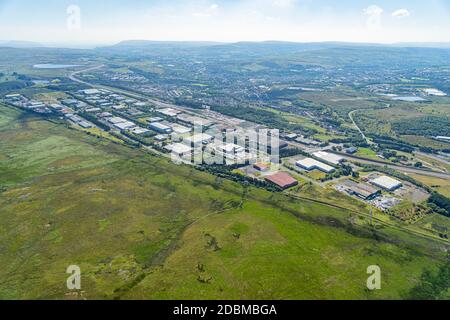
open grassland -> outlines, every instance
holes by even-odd
[[[422,226],[423,227],[438,233],[448,233],[450,230],[450,219],[447,218],[441,215],[436,214],[432,214],[424,218],[417,223],[417,224]]]
[[[366,110],[356,114],[355,119],[359,126],[368,134],[372,134],[390,136],[394,136],[406,142],[423,147],[431,147],[437,149],[448,149],[448,144],[431,139],[431,136],[448,135],[448,115],[449,109],[448,104],[442,103],[417,103],[390,101],[388,108],[378,108]]]
[[[44,93],[39,93],[34,95],[33,98],[34,99],[48,103],[54,103],[58,104],[60,99],[61,100],[64,99],[68,99],[69,97],[68,95],[62,92],[48,92]]]
[[[380,157],[378,157],[376,152],[369,148],[358,148],[358,150],[356,154],[354,155],[364,158],[366,158],[379,161],[382,160]]]
[[[353,298],[358,299],[405,298],[418,283],[425,269],[435,272],[445,259],[443,251],[445,244],[414,236],[399,230],[381,226],[372,229],[351,221],[364,219],[347,210],[242,186],[195,170],[186,166],[176,166],[167,160],[84,134],[60,124],[53,123],[0,106],[0,262],[0,298],[103,299],[197,299],[201,298],[246,299],[335,299]],[[66,286],[66,268],[70,265],[80,265],[82,273],[82,291],[69,292]],[[367,267],[376,263],[382,267],[382,290],[370,292],[366,289]],[[342,204],[364,212],[365,205],[356,203]],[[329,190],[327,196],[336,196],[336,204],[347,199]],[[303,191],[314,197],[313,189]]]
[[[410,174],[410,176],[416,180],[421,182],[437,191],[438,192],[448,197],[450,197],[450,180],[448,179],[443,179],[435,177],[431,177],[423,175],[415,174]]]

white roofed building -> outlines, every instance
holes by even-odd
[[[174,117],[181,113],[180,111],[171,108],[167,108],[165,109],[160,109],[156,111],[159,112],[159,113],[169,117]]]
[[[204,134],[196,134],[192,136],[186,138],[182,141],[186,144],[189,145],[199,146],[197,145],[205,144],[210,142],[214,139],[212,136],[202,133]]]
[[[335,154],[322,151],[317,152],[313,153],[313,156],[333,165],[337,165],[341,164],[344,160],[344,158],[340,156]]]
[[[124,121],[126,122],[122,122],[114,124],[115,127],[121,130],[125,130],[136,127],[136,124],[132,122],[128,121]]]
[[[168,134],[172,132],[172,128],[159,122],[154,122],[149,124],[149,128],[159,133]]]
[[[306,158],[299,161],[297,161],[296,165],[301,168],[309,171],[316,170],[316,169],[326,173],[330,173],[334,171],[336,169],[324,163],[323,163],[311,158]]]
[[[95,95],[103,93],[97,89],[85,89],[87,90],[83,90],[83,93],[86,95]]]
[[[165,147],[165,149],[180,157],[181,157],[192,154],[192,148],[187,146],[187,145],[179,143],[174,143],[176,144],[172,144]]]
[[[387,176],[382,176],[377,178],[370,181],[370,183],[376,186],[384,189],[388,191],[393,191],[403,186],[402,182]]]
[[[131,131],[133,134],[137,134],[138,135],[143,134],[149,132],[149,130],[144,128],[138,127],[134,127],[136,128],[132,128]]]
[[[174,124],[173,126],[172,124],[172,130],[177,134],[185,134],[191,132],[192,129],[178,124]]]
[[[114,117],[107,120],[109,121],[109,122],[113,124],[116,124],[126,122],[127,120],[123,118],[118,117]]]

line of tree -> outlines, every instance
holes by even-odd
[[[281,159],[290,157],[298,155],[309,156],[309,154],[298,148],[284,148],[279,151],[279,155]]]
[[[355,178],[357,177],[358,173],[353,171],[352,167],[349,165],[342,165],[342,166],[338,168],[334,171],[330,173],[327,174],[325,178],[321,179],[322,182],[328,181],[330,180],[344,176],[351,176]]]
[[[447,197],[439,193],[435,192],[434,191],[428,201],[429,205],[434,209],[434,211],[440,214],[445,216],[450,217],[450,199]]]

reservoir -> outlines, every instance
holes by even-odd
[[[79,65],[58,64],[37,64],[33,66],[33,67],[37,69],[59,69],[72,68],[79,67]]]
[[[414,96],[407,96],[405,97],[396,97],[391,99],[394,100],[399,101],[412,102],[421,102],[426,101],[426,100],[420,97]]]

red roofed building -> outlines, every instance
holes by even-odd
[[[253,167],[259,171],[264,172],[268,171],[270,169],[270,165],[269,164],[261,163],[257,163],[256,165],[255,163]]]
[[[270,176],[265,177],[266,180],[278,186],[283,189],[285,189],[298,185],[298,181],[290,176],[290,175],[284,172],[279,172],[275,174]]]

